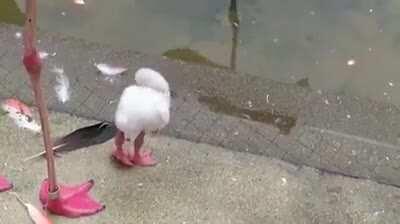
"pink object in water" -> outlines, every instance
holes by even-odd
[[[82,184],[74,186],[67,186],[59,185],[56,194],[59,194],[54,198],[50,198],[55,195],[49,194],[49,183],[47,179],[43,181],[40,190],[40,200],[42,204],[46,209],[55,214],[71,218],[77,218],[77,217],[93,215],[105,209],[105,205],[103,205],[93,199],[89,194],[89,192],[94,185],[94,181],[90,180]]]
[[[8,180],[5,177],[1,176],[0,177],[0,192],[7,191],[13,188],[13,184]]]

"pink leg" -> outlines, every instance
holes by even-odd
[[[118,131],[115,137],[115,148],[112,154],[112,155],[117,161],[123,165],[128,166],[133,166],[133,164],[130,160],[129,155],[127,152],[124,152],[123,145],[125,141],[125,136],[123,132],[122,131]]]
[[[54,214],[70,217],[76,217],[92,215],[104,210],[105,207],[92,198],[89,194],[90,189],[94,186],[94,181],[87,181],[86,183],[76,186],[70,186],[58,185],[56,179],[55,167],[53,155],[52,144],[50,136],[50,128],[48,120],[48,112],[40,84],[41,68],[41,62],[35,47],[36,39],[36,0],[26,0],[26,18],[24,34],[24,54],[23,63],[30,76],[36,103],[39,111],[43,135],[43,140],[46,151],[46,155],[48,175],[49,179],[43,180],[40,190],[40,200],[44,207]]]
[[[150,150],[141,150],[144,142],[144,138],[145,134],[143,130],[135,140],[134,145],[134,154],[131,160],[133,164],[141,166],[152,166],[157,164],[157,161],[154,159],[153,154]]]

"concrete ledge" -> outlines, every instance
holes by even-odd
[[[156,56],[147,55],[127,50],[115,49],[111,47],[54,33],[40,32],[40,48],[50,53],[57,52],[57,56],[46,58],[43,80],[49,99],[49,107],[56,111],[69,113],[93,119],[112,120],[116,102],[122,89],[133,82],[133,74],[139,67],[148,66],[161,71],[169,81],[174,92],[172,122],[163,134],[198,142],[202,142],[235,150],[269,156],[286,160],[299,165],[306,165],[328,171],[350,176],[372,179],[382,183],[400,186],[400,149],[398,139],[400,127],[400,112],[395,106],[362,98],[334,93],[315,92],[297,85],[281,83],[257,76],[234,73],[227,70],[183,63]],[[27,87],[27,78],[20,61],[22,49],[20,40],[15,39],[14,34],[22,29],[9,25],[0,25],[0,61],[1,97],[15,96],[32,104],[31,90]],[[55,76],[48,71],[53,65],[62,65],[72,84],[72,96],[69,102],[62,104],[57,101],[54,91]],[[93,65],[94,61],[112,63],[126,66],[130,69],[125,75],[111,83],[98,74]]]
[[[60,217],[51,216],[54,223],[63,224],[71,223],[92,224],[118,224],[137,223],[150,224],[203,223],[218,224],[222,223],[245,224],[276,223],[276,224],[309,223],[327,224],[334,223],[375,223],[396,224],[400,218],[400,189],[370,181],[322,173],[315,169],[307,167],[299,168],[288,163],[266,157],[249,154],[163,136],[146,138],[146,145],[152,148],[160,163],[156,167],[123,169],[109,159],[113,146],[113,141],[66,154],[56,160],[59,182],[73,184],[94,178],[95,185],[91,192],[97,199],[106,205],[106,210],[95,216],[78,219],[67,219]],[[15,190],[26,200],[38,206],[38,187],[47,174],[43,158],[22,163],[22,159],[42,150],[41,136],[34,136],[28,131],[16,128],[12,121],[5,116],[0,116],[0,141],[7,150],[0,151],[0,160],[1,174],[6,175],[15,183]],[[14,197],[6,193],[0,193],[0,223],[30,223],[29,218],[25,210]],[[95,122],[64,114],[51,113],[53,135],[62,135],[81,126]]]

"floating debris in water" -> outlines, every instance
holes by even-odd
[[[237,180],[237,178],[233,177],[230,179],[234,182],[238,181]]]
[[[236,131],[234,133],[235,136],[239,135],[239,133],[240,132]]]
[[[317,92],[319,95],[322,95],[322,90],[318,89]]]
[[[373,13],[374,11],[375,10],[371,8],[370,10],[369,8],[369,13]]]
[[[20,32],[16,32],[15,34],[15,38],[18,39],[20,39],[22,37],[22,33]]]
[[[367,51],[372,52],[373,49],[371,47],[367,49],[369,50]]]
[[[61,67],[53,67],[53,69],[51,69],[51,71],[57,74],[56,80],[57,82],[56,86],[54,88],[57,94],[57,97],[59,101],[63,103],[67,102],[70,98],[70,91],[69,93],[70,83],[68,78],[64,73],[64,69]]]
[[[269,96],[271,95],[267,94],[266,97],[266,101],[268,105],[270,103]]]
[[[85,1],[83,0],[74,0],[74,3],[80,5],[85,5]]]
[[[128,69],[126,68],[114,66],[107,64],[103,63],[97,64],[96,63],[94,64],[96,67],[102,74],[110,76],[115,76],[123,73],[127,71]]]
[[[347,61],[347,65],[350,66],[354,66],[356,62],[354,59],[350,59]]]
[[[384,92],[383,95],[386,96],[389,94],[386,92]]]
[[[349,119],[352,117],[350,116],[352,115],[348,114],[345,116]]]
[[[54,51],[51,55],[52,57],[53,55],[53,57],[57,55],[56,51],[55,53]]]
[[[41,131],[41,127],[33,120],[33,115],[31,109],[25,104],[17,99],[12,98],[5,100],[2,104],[2,108],[18,127],[30,130],[36,133],[38,133]]]
[[[137,186],[141,187],[145,184],[142,183],[138,183]]]
[[[252,108],[253,106],[252,101],[248,101],[247,103],[249,108]]]
[[[61,13],[62,16],[66,16],[66,12],[64,11],[62,12]]]
[[[388,84],[391,88],[392,87],[394,86],[394,83],[391,81],[389,81]]]
[[[330,104],[328,100],[329,99],[325,99],[324,101],[326,105],[329,105]]]

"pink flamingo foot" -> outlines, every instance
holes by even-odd
[[[153,166],[157,164],[158,163],[156,159],[154,157],[152,151],[148,150],[142,150],[144,151],[135,152],[134,156],[131,159],[132,163],[136,165],[143,166]]]
[[[8,180],[5,178],[6,177],[0,176],[0,192],[8,191],[9,190],[13,188],[13,184]]]
[[[98,202],[89,195],[89,192],[94,185],[94,181],[90,180],[82,184],[75,186],[64,186],[60,185],[58,192],[58,198],[54,199],[51,199],[48,192],[49,186],[48,180],[47,179],[42,182],[39,198],[41,202],[45,209],[49,210],[51,213],[71,218],[77,218],[77,217],[93,215],[98,213],[105,209],[105,205],[103,205]]]
[[[128,153],[125,153],[124,150],[119,149],[115,149],[112,154],[113,158],[114,158],[121,164],[125,166],[129,166],[130,167],[134,165],[131,161]]]

